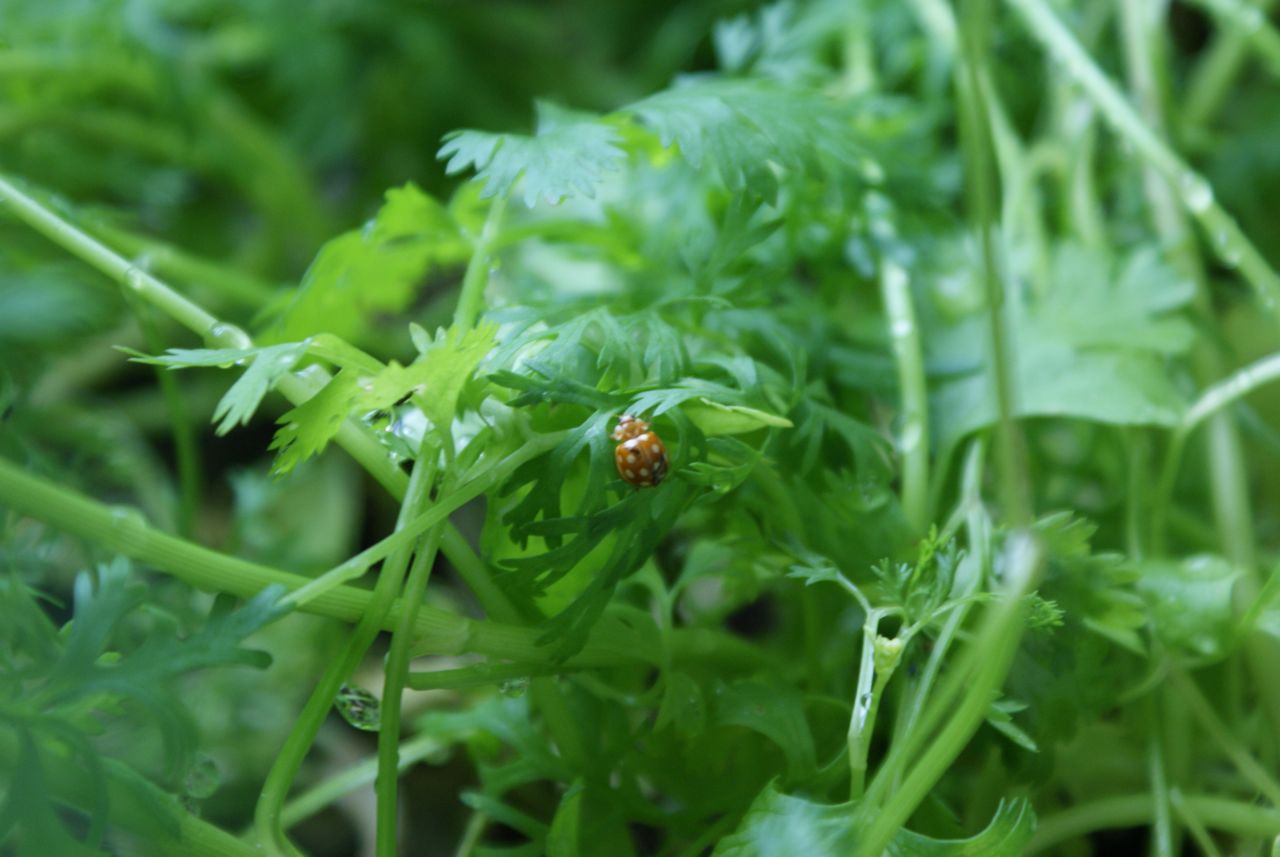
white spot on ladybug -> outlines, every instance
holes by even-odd
[[[647,477],[649,476],[650,472],[648,468],[639,468],[639,472],[642,476]]]
[[[661,453],[661,448],[658,444],[653,444],[650,448],[653,454],[657,455]]]
[[[638,460],[638,456],[634,453],[630,453],[627,457],[628,463],[635,464]]]

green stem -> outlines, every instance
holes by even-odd
[[[1223,412],[1231,405],[1259,388],[1280,378],[1280,354],[1272,354],[1240,369],[1227,378],[1205,390],[1186,412],[1170,438],[1152,505],[1151,532],[1154,546],[1158,552],[1163,548],[1166,519],[1172,499],[1172,494],[1183,452],[1190,435],[1201,423]]]
[[[374,564],[395,551],[408,547],[431,528],[446,521],[451,513],[502,482],[520,466],[557,445],[562,439],[562,433],[544,434],[529,441],[504,459],[479,467],[480,472],[439,498],[431,507],[400,527],[392,534],[310,581],[287,597],[288,602],[302,605],[332,589],[360,577]]]
[[[155,367],[155,374],[168,414],[170,431],[174,446],[175,467],[178,479],[179,499],[177,521],[177,532],[186,537],[192,536],[200,493],[201,476],[199,454],[194,430],[183,394],[173,373],[165,371],[160,367]],[[157,352],[162,348],[159,335],[151,315],[151,308],[139,301],[130,299],[140,326],[150,349]]]
[[[1061,844],[1100,830],[1129,828],[1152,822],[1157,802],[1151,792],[1131,795],[1108,797],[1080,804],[1060,812],[1040,817],[1035,835],[1024,852],[1029,855],[1047,851]],[[1244,837],[1262,838],[1280,835],[1280,811],[1258,807],[1247,802],[1205,795],[1183,795],[1182,802],[1214,829]]]
[[[252,340],[238,327],[223,322],[152,275],[132,263],[65,219],[0,174],[0,202],[6,203],[28,225],[162,311],[214,347],[251,348]],[[396,499],[403,499],[408,478],[367,427],[351,420],[345,420],[334,440]],[[474,561],[474,554],[453,525],[449,522],[442,545],[445,554],[461,572],[465,570],[464,580],[481,588],[477,593],[487,609],[503,600],[483,563]],[[287,373],[277,383],[278,390],[295,405],[306,401],[323,386],[323,378],[308,380],[294,373]]]
[[[1170,798],[1172,806],[1205,857],[1222,857],[1221,852],[1213,841],[1199,816],[1195,814],[1187,804],[1185,798],[1179,789],[1171,789]]]
[[[904,514],[917,533],[923,533],[929,521],[928,498],[928,468],[929,446],[927,389],[919,331],[912,302],[907,271],[887,257],[881,264],[881,288],[897,365],[902,402],[901,427],[898,445],[903,458],[902,503]]]
[[[490,207],[487,217],[465,273],[453,321],[455,328],[464,331],[474,327],[483,306],[484,291],[489,279],[489,268],[492,251],[499,233],[499,226],[505,210],[505,198],[495,198]]]
[[[131,258],[145,259],[148,269],[202,286],[225,300],[253,310],[259,310],[276,299],[280,291],[278,287],[255,277],[196,256],[180,248],[151,237],[141,236],[102,220],[87,222],[84,227]]]
[[[412,543],[403,546],[390,556],[381,570],[366,611],[361,615],[340,656],[328,665],[290,731],[266,778],[255,812],[255,827],[261,845],[276,857],[282,854],[295,855],[296,851],[285,835],[281,815],[290,788],[341,686],[358,666],[389,616],[391,607],[400,591],[412,554]],[[396,524],[398,529],[403,528],[429,501],[436,471],[434,460],[421,457],[416,460]],[[411,608],[402,601],[402,610],[396,624]]]
[[[1222,262],[1233,268],[1238,267],[1246,281],[1253,287],[1269,312],[1280,312],[1280,278],[1240,229],[1235,220],[1216,202],[1211,185],[1191,167],[1141,119],[1116,85],[1112,83],[1043,0],[1007,0],[1022,16],[1031,32],[1091,97],[1116,131],[1133,145],[1137,152],[1178,189],[1178,198],[1209,236],[1211,245]]]
[[[1271,75],[1280,78],[1280,32],[1268,22],[1266,12],[1259,6],[1234,0],[1193,0],[1193,2],[1217,18],[1224,29],[1237,35],[1253,49]]]
[[[477,811],[472,814],[455,851],[454,857],[470,857],[484,832],[488,822],[487,816]]]
[[[294,591],[308,582],[308,578],[216,552],[151,527],[137,509],[107,506],[27,473],[0,458],[0,505],[170,574],[199,589],[251,597],[273,583]],[[485,621],[472,620],[438,608],[422,606],[415,624],[415,654],[432,650],[444,653],[476,652],[496,658],[543,664],[552,662],[552,651],[538,643],[539,630]],[[651,654],[643,649],[625,626],[605,619],[580,653],[565,663],[580,666],[598,666],[649,661]],[[672,639],[683,658],[743,666],[761,664],[757,651],[726,634],[691,629],[678,631]],[[346,586],[328,591],[308,603],[305,611],[353,624],[370,612],[371,592]],[[394,602],[380,628],[392,629],[402,607]]]
[[[996,251],[999,220],[996,203],[998,178],[994,161],[990,118],[981,81],[988,20],[987,0],[970,0],[965,7],[961,30],[963,51],[957,81],[961,105],[961,133],[966,162],[970,210],[978,226],[982,259],[982,273],[991,333],[991,377],[998,413],[996,456],[1001,504],[1007,520],[1016,527],[1024,525],[1030,520],[1030,505],[1021,435],[1014,420],[1015,411],[1011,348],[1005,320],[1005,294]]]
[[[214,345],[226,347],[248,347],[231,331],[224,331],[217,318],[179,294],[151,275],[68,222],[16,186],[10,179],[0,174],[0,201],[31,227],[141,297]]]
[[[1244,746],[1216,713],[1193,679],[1176,668],[1173,672],[1174,687],[1183,701],[1204,730],[1233,763],[1244,778],[1276,807],[1280,810],[1280,782],[1258,762],[1254,755]]]
[[[1006,589],[987,610],[978,633],[962,655],[948,679],[922,715],[916,728],[896,742],[867,791],[863,818],[867,823],[858,851],[859,857],[878,857],[952,763],[985,719],[992,700],[1008,673],[1023,630],[1024,598],[1038,576],[1043,554],[1031,536],[1021,531],[1010,534],[1006,550]],[[902,779],[900,789],[887,801],[889,787],[927,742],[927,748]]]
[[[410,672],[407,676],[407,687],[416,690],[469,689],[540,676],[553,676],[575,671],[574,667],[550,664],[510,663],[486,663],[453,669]]]
[[[343,769],[340,773],[304,791],[285,805],[281,811],[282,826],[288,830],[345,796],[375,781],[378,769],[378,758],[374,755]],[[399,769],[402,772],[446,748],[436,736],[423,733],[406,740],[399,748]]]
[[[1147,700],[1149,732],[1148,739],[1148,776],[1152,790],[1153,803],[1152,840],[1151,851],[1154,857],[1173,857],[1175,838],[1169,785],[1164,756],[1163,726],[1158,700],[1159,694],[1151,694]]]
[[[378,767],[375,788],[377,799],[375,830],[376,854],[380,857],[396,857],[398,836],[397,817],[398,804],[399,752],[401,737],[401,705],[410,658],[410,650],[417,613],[420,608],[439,545],[441,527],[437,525],[425,534],[417,548],[401,597],[405,606],[394,629],[385,668],[377,747]]]
[[[877,657],[877,645],[896,644],[894,655],[900,655],[903,642],[899,640],[886,640],[878,636],[878,625],[885,611],[873,610],[867,614],[863,629],[863,636],[858,678],[846,740],[850,770],[850,801],[860,800],[864,794],[870,744],[872,739],[879,706],[884,689],[897,666],[897,657]]]
[[[980,438],[971,442],[965,461],[962,478],[962,505],[966,510],[966,524],[968,547],[977,567],[963,592],[958,593],[960,598],[967,599],[978,590],[990,567],[991,521],[981,502],[981,484],[984,470],[985,444]],[[972,602],[967,601],[954,608],[944,622],[920,677],[903,708],[895,733],[895,745],[901,737],[912,733],[925,707],[946,657],[972,607]],[[899,784],[896,779],[888,785],[895,791]]]

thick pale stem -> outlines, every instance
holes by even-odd
[[[898,444],[903,460],[902,499],[904,514],[917,532],[924,532],[928,522],[928,466],[929,446],[927,390],[920,338],[907,272],[893,261],[887,259],[882,263],[881,288],[897,365],[901,394],[901,427]]]

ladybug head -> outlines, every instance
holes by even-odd
[[[630,415],[625,414],[620,417],[617,426],[610,437],[616,441],[625,441],[636,437],[649,431],[649,424],[644,421]]]

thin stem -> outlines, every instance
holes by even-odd
[[[1170,792],[1164,756],[1162,719],[1157,694],[1152,694],[1147,700],[1149,726],[1148,745],[1148,775],[1152,790],[1153,805],[1152,842],[1151,851],[1155,857],[1174,857],[1174,832]]]
[[[155,374],[168,414],[170,432],[174,447],[174,461],[177,474],[179,499],[177,521],[177,533],[187,537],[192,536],[200,493],[201,477],[200,460],[194,429],[183,394],[174,375],[156,366]],[[151,308],[137,300],[131,300],[140,327],[151,349],[157,350],[161,348],[159,335],[151,315]]]
[[[977,567],[962,592],[956,594],[962,599],[966,599],[977,591],[989,568],[990,562],[990,518],[982,506],[980,493],[985,457],[985,442],[976,438],[971,444],[966,455],[962,479],[962,505],[966,510],[966,525],[969,550]],[[965,600],[951,611],[944,622],[920,677],[902,711],[895,733],[895,745],[900,737],[910,734],[915,728],[928,700],[946,657],[972,607],[972,602]],[[899,783],[895,781],[889,785],[896,790]]]
[[[456,849],[454,857],[470,857],[479,841],[488,823],[487,815],[477,811],[472,814]]]
[[[238,327],[223,322],[149,273],[112,250],[0,175],[0,199],[31,227],[166,314],[214,347],[252,348],[252,340]],[[404,498],[408,479],[367,427],[348,418],[335,436],[335,442],[346,451],[380,484],[396,499]],[[474,554],[453,525],[449,522],[442,545],[445,554],[456,567],[467,572],[463,579],[482,587],[484,593],[477,592],[487,609],[500,602],[500,590],[493,584],[483,563],[472,561]],[[295,405],[306,401],[320,389],[326,379],[321,377],[310,380],[289,372],[278,380],[277,389]]]
[[[1116,131],[1133,145],[1136,151],[1176,187],[1182,204],[1208,234],[1214,251],[1223,263],[1238,268],[1270,312],[1280,311],[1280,278],[1241,230],[1233,218],[1215,199],[1211,185],[1193,169],[1140,118],[1118,88],[1107,77],[1043,0],[1007,0],[1022,16],[1031,32],[1091,97]]]
[[[378,767],[375,789],[377,796],[375,835],[376,853],[382,857],[395,857],[398,837],[397,819],[401,706],[410,657],[410,650],[417,613],[421,605],[439,545],[441,526],[436,526],[425,534],[418,547],[401,595],[404,607],[394,630],[385,668],[377,747]]]
[[[1225,30],[1237,34],[1257,54],[1263,65],[1272,76],[1280,77],[1280,31],[1269,24],[1265,11],[1259,6],[1237,0],[1193,0],[1193,2],[1216,17]]]
[[[1025,852],[1030,855],[1047,851],[1061,844],[1100,830],[1129,828],[1148,823],[1153,819],[1156,803],[1151,792],[1129,795],[1108,797],[1079,804],[1068,809],[1041,817],[1034,835]],[[1182,795],[1182,803],[1214,829],[1244,837],[1261,838],[1280,835],[1280,811],[1259,807],[1247,802],[1207,795]]]
[[[286,830],[295,826],[345,796],[375,781],[378,769],[378,758],[374,755],[344,769],[339,773],[302,792],[284,806],[281,813],[282,825]],[[399,746],[399,770],[403,771],[440,751],[446,746],[434,735],[423,733],[407,740]]]
[[[1187,804],[1185,798],[1179,789],[1175,788],[1170,791],[1171,805],[1203,853],[1205,857],[1223,857],[1221,852],[1213,841],[1199,816],[1195,814]]]
[[[484,290],[488,282],[492,251],[499,233],[499,226],[505,210],[505,199],[500,197],[493,200],[465,273],[454,317],[454,326],[460,330],[467,330],[474,327],[483,306]]]
[[[1219,717],[1192,678],[1179,670],[1173,670],[1174,686],[1182,700],[1203,729],[1232,762],[1243,777],[1276,808],[1280,809],[1280,782],[1258,762],[1253,753],[1238,740],[1231,730]]]
[[[919,330],[913,306],[909,280],[906,271],[891,259],[882,261],[881,288],[897,365],[902,402],[901,427],[898,445],[903,458],[902,503],[904,513],[916,532],[923,533],[929,521],[928,498],[928,476],[929,442],[927,389]]]
[[[575,667],[550,664],[508,663],[490,663],[486,662],[456,669],[408,672],[406,686],[414,690],[470,689],[539,676],[553,676],[575,671]]]
[[[480,467],[480,472],[438,499],[429,509],[417,515],[393,533],[335,567],[323,573],[287,596],[287,602],[303,605],[333,588],[360,577],[375,563],[396,551],[409,546],[427,531],[446,520],[452,512],[499,484],[520,466],[558,444],[562,437],[557,433],[553,435],[543,434],[525,444],[505,458]]]
[[[970,0],[965,7],[961,30],[963,52],[957,82],[960,97],[962,142],[966,160],[970,209],[979,231],[983,279],[991,336],[991,377],[998,413],[996,455],[1001,504],[1007,520],[1015,526],[1025,525],[1031,518],[1021,434],[1015,423],[1014,380],[1010,339],[1005,322],[1005,294],[996,246],[999,224],[996,187],[998,180],[991,136],[991,122],[981,81],[981,68],[985,47],[988,12],[986,0]]]
[[[280,291],[279,287],[253,276],[201,258],[180,248],[149,236],[141,236],[100,219],[87,222],[85,228],[129,256],[145,260],[144,268],[198,284],[219,297],[252,310],[259,310],[275,299]]]
[[[1165,524],[1181,459],[1190,434],[1204,421],[1213,417],[1257,389],[1280,378],[1280,354],[1272,354],[1242,368],[1227,378],[1205,390],[1186,412],[1170,438],[1152,506],[1152,531],[1153,545],[1158,552],[1163,547]]]
[[[864,794],[870,744],[873,736],[879,706],[884,690],[895,669],[905,641],[901,639],[888,640],[878,635],[879,620],[886,614],[883,610],[869,611],[864,624],[862,648],[858,678],[847,736],[847,744],[851,777],[849,794],[852,801],[858,801]]]
[[[412,544],[406,544],[390,556],[382,568],[366,610],[351,633],[341,654],[328,665],[291,729],[266,778],[255,811],[255,828],[261,845],[272,855],[296,855],[297,851],[287,839],[282,825],[281,814],[291,786],[341,686],[358,666],[386,620],[393,602],[400,591],[412,553]],[[396,523],[397,528],[403,528],[429,501],[436,471],[434,459],[419,457],[415,462],[408,489]],[[382,770],[382,757],[380,753],[380,775]]]
[[[1005,591],[986,611],[981,628],[944,684],[921,717],[917,727],[896,742],[867,791],[863,818],[868,822],[858,851],[859,857],[878,857],[961,751],[984,720],[994,695],[1007,675],[1023,631],[1024,598],[1038,576],[1042,558],[1040,547],[1027,533],[1019,531],[1008,536]],[[888,787],[927,741],[927,748],[905,776],[898,791],[886,802]]]
[[[107,506],[33,475],[0,458],[0,505],[163,571],[199,589],[251,597],[273,583],[293,591],[308,582],[308,578],[210,550],[151,527],[137,509]],[[537,643],[539,630],[485,621],[472,620],[438,608],[422,606],[415,624],[417,648],[452,653],[475,652],[502,659],[544,664],[552,661],[550,650]],[[604,617],[582,651],[565,663],[581,667],[650,661],[650,653],[640,646],[626,627]],[[680,629],[673,633],[673,644],[682,658],[748,666],[761,663],[756,649],[724,633],[710,633],[705,629]],[[371,611],[371,592],[344,585],[327,592],[306,604],[305,611],[353,624]],[[389,631],[400,614],[401,604],[393,603],[381,627]]]

